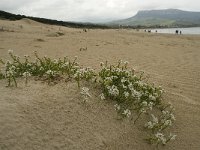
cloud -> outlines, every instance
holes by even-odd
[[[131,16],[135,15],[138,10],[155,9],[176,8],[181,9],[198,11],[200,8],[200,4],[199,0],[170,0],[166,1],[154,0],[0,0],[0,9],[14,13],[18,13],[27,15],[32,16],[41,17],[60,20],[69,21],[73,21],[96,22],[100,22],[131,17]]]
[[[13,0],[15,1],[11,0],[1,0],[0,3],[0,10],[4,10],[14,12],[15,10],[15,12],[22,7],[27,5],[28,4],[32,3],[34,1],[32,0]]]

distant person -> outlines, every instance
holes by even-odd
[[[151,30],[148,30],[148,33],[151,33]]]
[[[180,31],[180,36],[182,33],[182,31]]]
[[[157,33],[157,29],[155,32]]]
[[[176,30],[175,33],[178,34],[179,32],[180,31]]]

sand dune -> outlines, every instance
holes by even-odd
[[[27,18],[24,18],[18,21],[14,21],[16,22],[23,23],[25,24],[38,26],[45,25],[43,24],[38,22]]]
[[[13,49],[15,53],[21,56],[27,54],[31,56],[36,49],[41,56],[47,55],[51,57],[56,58],[67,56],[71,58],[78,56],[79,62],[85,66],[90,66],[98,70],[99,68],[99,62],[108,60],[111,63],[115,63],[120,59],[130,61],[130,66],[138,70],[143,70],[149,77],[149,81],[157,85],[161,85],[166,91],[164,95],[164,100],[171,103],[175,106],[176,119],[175,126],[170,130],[178,135],[177,140],[160,149],[169,150],[200,150],[200,145],[199,141],[200,133],[200,61],[200,36],[158,34],[138,32],[134,30],[102,30],[96,29],[85,32],[81,29],[75,29],[56,26],[45,25],[26,19],[18,21],[6,21],[0,20],[0,28],[8,29],[0,32],[0,57],[5,59],[8,58],[7,49]],[[87,106],[81,104],[76,84],[72,82],[66,83],[60,83],[54,86],[51,86],[32,79],[28,87],[25,87],[21,81],[18,88],[9,88],[5,87],[6,81],[0,81],[0,149],[78,149],[105,149],[148,150],[156,148],[149,145],[143,140],[145,134],[141,126],[144,120],[140,120],[137,125],[134,126],[131,121],[126,120],[120,121],[116,119],[117,115],[111,102],[104,102],[99,100],[97,90],[92,92],[93,97]],[[61,36],[47,36],[59,32],[65,34]],[[87,49],[88,50],[80,51],[81,48]]]

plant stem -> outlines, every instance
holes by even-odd
[[[16,87],[17,87],[17,83],[15,77],[13,75],[13,79]]]
[[[28,81],[27,74],[25,80],[25,85],[27,86]]]
[[[135,124],[137,120],[138,120],[142,113],[142,111],[134,121],[134,125]]]

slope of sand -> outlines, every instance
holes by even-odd
[[[151,34],[129,30],[100,30],[96,29],[85,32],[81,29],[74,29],[56,26],[44,25],[40,23],[36,23],[30,20],[10,21],[0,20],[0,30],[3,26],[3,31],[0,31],[0,57],[5,59],[8,58],[7,49],[13,49],[15,53],[21,56],[27,54],[32,55],[36,49],[41,56],[47,55],[53,58],[68,56],[72,58],[77,55],[79,62],[85,66],[90,66],[99,70],[99,62],[108,60],[111,63],[115,63],[120,59],[130,61],[130,66],[138,70],[143,70],[148,77],[149,75],[149,81],[161,86],[167,91],[164,95],[164,100],[173,104],[175,108],[176,121],[171,131],[178,135],[176,140],[161,149],[168,150],[200,150],[200,144],[199,140],[200,134],[200,54],[200,36],[156,34]],[[85,106],[80,101],[80,95],[76,84],[72,82],[65,83],[61,83],[51,86],[31,79],[28,87],[25,87],[22,79],[18,79],[19,88],[9,88],[5,87],[7,81],[1,80],[0,84],[0,149],[4,150],[39,149],[92,149],[104,149],[149,150],[156,148],[146,144],[143,139],[146,134],[141,126],[144,122],[143,118],[135,125],[129,120],[117,121],[117,115],[113,107],[114,103],[105,101],[100,101],[98,97],[98,90],[90,85],[92,97]],[[87,50],[80,51],[80,48],[87,48]],[[58,33],[65,33],[62,36]]]

